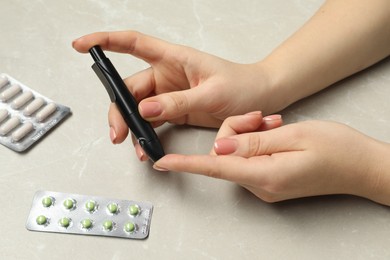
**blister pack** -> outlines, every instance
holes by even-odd
[[[39,191],[35,194],[26,226],[27,229],[33,231],[51,232],[75,234],[86,235],[105,236],[135,239],[143,239],[148,238],[153,208],[150,203],[127,200],[120,200],[101,197],[46,191]]]
[[[68,115],[70,114],[70,108],[54,102],[48,98],[35,91],[8,75],[4,73],[0,75],[0,143],[9,148],[17,152],[22,152],[28,149]]]

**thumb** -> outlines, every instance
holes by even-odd
[[[206,98],[202,86],[197,87],[181,91],[170,92],[161,94],[142,100],[139,105],[139,111],[142,117],[149,121],[173,121],[180,124],[188,123],[188,114],[195,112],[203,112],[207,111],[207,107],[211,99],[212,98]]]
[[[216,140],[214,146],[215,153],[218,155],[235,155],[247,158],[256,156],[269,155],[276,153],[303,150],[303,147],[301,147],[300,142],[296,142],[296,137],[289,124],[278,128],[262,132],[245,133]]]

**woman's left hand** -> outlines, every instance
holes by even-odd
[[[257,114],[248,114],[241,116],[233,116],[225,120],[218,133],[213,150],[209,155],[183,155],[173,154],[167,155],[155,163],[155,169],[182,172],[189,172],[228,180],[240,184],[261,199],[268,202],[275,202],[294,198],[330,194],[351,194],[368,198],[384,204],[390,205],[389,191],[390,183],[389,171],[383,166],[386,161],[385,154],[389,154],[389,145],[373,139],[343,124],[323,121],[309,121],[278,127],[282,121],[268,119],[268,126],[263,123],[267,121]],[[273,129],[268,131],[259,130]]]

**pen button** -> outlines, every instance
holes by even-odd
[[[139,143],[141,147],[145,147],[144,146],[146,142],[146,139],[142,137],[138,139],[138,143]]]

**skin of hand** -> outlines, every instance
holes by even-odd
[[[72,45],[77,51],[85,53],[94,45],[100,45],[106,50],[130,54],[147,62],[151,67],[124,80],[126,85],[140,103],[139,108],[141,115],[156,126],[167,121],[178,124],[186,124],[211,127],[218,127],[225,118],[232,115],[244,114],[250,111],[261,110],[266,114],[277,112],[300,99],[316,92],[387,57],[390,53],[390,1],[386,0],[327,0],[308,22],[264,59],[254,64],[237,64],[187,47],[169,43],[134,31],[94,33],[75,40]],[[128,128],[115,106],[111,104],[109,112],[110,138],[114,144],[121,143],[128,136]],[[140,146],[135,143],[137,154],[141,160],[147,160]]]
[[[85,53],[93,46],[99,44],[106,50],[131,54],[149,63],[151,67],[124,80],[126,85],[140,103],[139,108],[141,115],[156,126],[168,121],[172,123],[216,127],[228,116],[246,113],[255,110],[263,110],[265,114],[273,113],[340,80],[372,65],[390,54],[390,2],[386,0],[328,0],[307,23],[264,59],[254,64],[244,65],[230,62],[190,48],[165,42],[133,31],[96,33],[75,40],[72,45],[77,51]],[[167,155],[155,164],[155,169],[193,172],[234,181],[245,187],[259,197],[270,202],[305,196],[342,193],[352,194],[368,198],[390,206],[388,190],[390,183],[388,170],[390,165],[385,165],[389,154],[389,145],[370,138],[344,125],[328,122],[306,122],[294,124],[263,132],[256,132],[279,126],[277,119],[272,123],[272,116],[267,119],[245,114],[246,119],[239,117],[228,118],[220,129],[214,150],[207,156]],[[128,129],[115,106],[111,105],[109,112],[110,136],[114,144],[122,142],[128,134]],[[234,123],[245,120],[255,128],[251,129],[242,129]],[[136,145],[137,156],[142,160],[147,160],[140,147]]]
[[[73,42],[73,46],[78,52],[86,53],[92,46],[99,45],[105,50],[130,54],[141,59],[150,64],[150,68],[129,77],[124,80],[130,91],[140,103],[139,108],[140,114],[147,120],[152,122],[154,127],[162,124],[166,121],[177,124],[185,124],[209,127],[219,127],[224,119],[231,115],[243,114],[260,108],[266,111],[279,110],[273,104],[266,72],[263,72],[260,65],[247,65],[234,63],[200,51],[187,47],[169,43],[134,31],[126,31],[122,32],[107,32],[95,33],[81,37]],[[114,104],[111,104],[109,112],[110,138],[114,144],[122,143],[126,138],[129,132],[128,127]],[[140,146],[133,138],[137,156],[142,161],[149,160]]]
[[[258,128],[261,123],[261,117],[251,114],[231,117],[225,120],[218,133],[213,150],[209,155],[188,155],[170,154],[165,156],[155,163],[154,168],[161,171],[189,172],[227,180],[240,184],[261,199],[268,202],[273,202],[302,197],[331,194],[349,194],[364,197],[386,205],[390,205],[390,164],[388,159],[390,155],[390,145],[373,139],[345,125],[333,122],[321,121],[307,121],[288,125],[265,131],[259,132]]]
[[[122,32],[107,32],[95,33],[81,37],[73,42],[73,46],[78,52],[86,53],[93,45],[99,45],[105,50],[130,54],[141,59],[150,64],[150,67],[129,77],[124,80],[130,91],[140,103],[139,108],[140,114],[146,119],[158,125],[166,121],[177,124],[185,124],[209,127],[219,127],[224,119],[232,115],[243,114],[258,109],[260,103],[264,114],[277,108],[269,108],[273,103],[269,91],[267,80],[267,74],[261,70],[260,66],[255,65],[234,63],[189,47],[169,43],[162,40],[133,31],[124,31]],[[109,124],[114,128],[116,136],[115,142],[122,142],[127,136],[127,128],[116,107],[112,105],[109,112]]]

